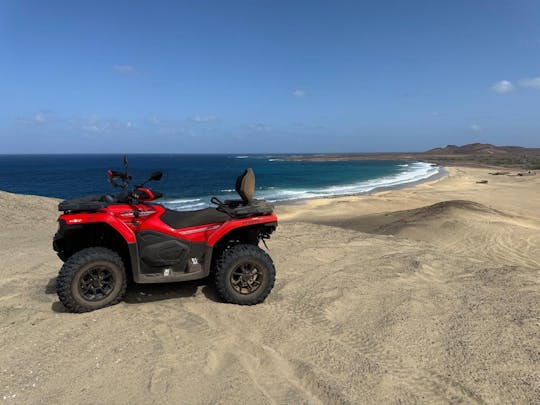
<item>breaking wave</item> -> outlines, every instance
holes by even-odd
[[[398,173],[393,175],[381,177],[350,184],[316,188],[285,188],[269,187],[256,190],[256,198],[263,199],[277,203],[281,202],[326,197],[351,195],[368,193],[379,189],[397,187],[424,180],[429,178],[439,173],[440,169],[437,165],[421,162],[413,162],[415,163],[402,164],[398,165],[402,170]],[[192,210],[205,208],[211,206],[210,199],[211,195],[194,198],[163,200],[162,202],[166,207],[177,210]],[[222,200],[239,198],[233,189],[222,189],[220,194],[216,196]]]

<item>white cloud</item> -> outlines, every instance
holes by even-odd
[[[524,79],[519,82],[519,85],[523,87],[532,88],[540,90],[540,76],[538,77]]]
[[[294,97],[301,98],[305,96],[306,94],[305,90],[299,89],[297,89],[293,91],[292,94]]]
[[[81,128],[84,131],[90,132],[94,132],[99,133],[97,132],[102,132],[102,129],[96,125],[82,125]]]
[[[113,70],[118,73],[123,74],[132,74],[136,72],[136,68],[134,66],[126,64],[117,64],[113,65]]]
[[[500,94],[503,94],[511,92],[515,90],[515,86],[509,81],[505,80],[502,80],[492,85],[491,89],[496,92]]]
[[[47,121],[46,115],[44,113],[40,112],[34,115],[34,121],[37,123],[43,123]]]
[[[146,121],[146,125],[149,125],[151,132],[159,135],[170,136],[183,136],[185,135],[194,136],[193,132],[189,129],[182,125],[178,122],[167,120],[154,115],[150,119]]]
[[[194,132],[190,130],[183,127],[167,126],[163,126],[158,128],[157,128],[156,132],[160,135],[169,136],[182,136],[186,135],[190,136],[194,136]]]
[[[190,120],[197,123],[204,123],[213,122],[217,120],[217,117],[213,115],[195,115],[191,117]]]
[[[75,119],[75,125],[79,126],[81,130],[88,132],[97,133],[113,133],[117,131],[128,131],[136,129],[132,122],[128,121],[124,121],[115,119],[106,118],[102,118],[96,115],[86,116]]]
[[[262,133],[266,133],[271,131],[272,130],[272,126],[267,124],[261,123],[256,123],[248,125],[248,129],[253,132]]]
[[[21,122],[30,125],[43,125],[47,124],[48,125],[54,123],[58,123],[59,120],[57,116],[55,116],[53,112],[49,110],[41,110],[28,117],[21,118]]]
[[[491,89],[497,93],[502,94],[509,93],[517,89],[515,85],[511,82],[507,80],[502,80],[492,85]],[[527,78],[518,81],[517,84],[519,87],[526,88],[530,88],[540,90],[540,76],[535,77]]]
[[[470,127],[471,130],[475,132],[479,132],[483,129],[482,128],[479,124],[475,123],[473,123]]]
[[[315,124],[299,122],[295,122],[291,124],[293,125],[292,126],[296,128],[299,128],[307,130],[319,130],[328,128],[324,125],[320,124]]]
[[[155,125],[161,125],[162,123],[162,122],[158,117],[154,115],[151,119],[151,123]]]

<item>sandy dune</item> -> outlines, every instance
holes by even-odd
[[[249,308],[217,303],[211,286],[201,283],[131,287],[123,304],[86,314],[65,313],[54,292],[54,279],[61,265],[51,248],[51,239],[56,227],[56,200],[0,193],[0,400],[9,403],[184,403],[188,404],[397,403],[539,403],[540,395],[540,176],[523,177],[489,176],[486,169],[452,168],[447,178],[406,189],[383,192],[368,196],[321,200],[278,208],[281,223],[268,246],[279,273],[275,289],[264,304]],[[477,184],[478,179],[489,179],[489,184]]]

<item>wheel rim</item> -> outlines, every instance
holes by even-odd
[[[247,263],[242,263],[235,267],[230,276],[230,281],[232,286],[235,291],[243,295],[248,295],[253,293],[261,287],[263,280],[263,273],[260,267],[254,263],[249,262]]]
[[[114,289],[115,285],[115,279],[114,274],[109,268],[102,266],[98,266],[86,270],[81,276],[79,284],[79,293],[85,300],[92,301],[97,301],[102,300],[109,296]]]

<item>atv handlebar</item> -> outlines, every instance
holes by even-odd
[[[145,201],[152,201],[158,198],[164,197],[162,196],[164,195],[160,192],[149,189],[150,188],[140,187],[136,186],[131,195],[132,198],[138,201],[144,202]]]
[[[131,178],[128,174],[113,170],[109,170],[107,171],[108,181],[115,187],[120,187],[124,190],[130,182]],[[122,183],[117,183],[115,179],[120,179]]]
[[[130,203],[131,200],[135,200],[140,202],[151,201],[164,196],[161,192],[154,191],[144,186],[151,181],[159,181],[162,177],[163,173],[160,171],[153,172],[147,180],[141,184],[138,184],[133,187],[132,191],[126,191],[127,188],[132,179],[127,170],[127,158],[124,157],[125,172],[122,172],[110,169],[107,172],[107,176],[109,183],[115,187],[120,187],[124,192],[117,195],[115,199]],[[121,182],[116,182],[118,178]]]

